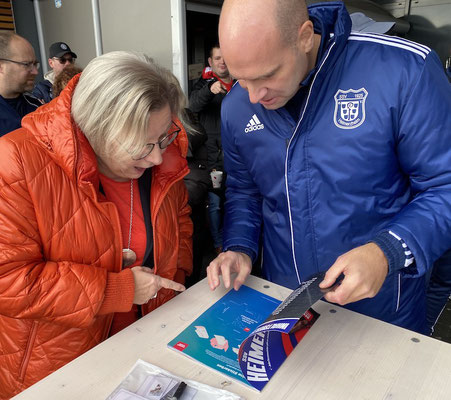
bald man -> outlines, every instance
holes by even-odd
[[[26,93],[32,90],[34,85],[34,81],[38,73],[39,64],[36,60],[35,54],[32,46],[27,40],[20,36],[9,31],[0,31],[0,137],[5,134],[20,127],[23,116],[35,110],[41,103],[36,99]]]
[[[266,279],[293,289],[318,271],[327,271],[322,287],[330,287],[340,275],[345,275],[340,286],[326,294],[326,299],[367,315],[416,331],[425,332],[425,273],[450,244],[451,216],[451,91],[437,55],[426,46],[380,34],[351,32],[351,20],[343,4],[338,2],[315,4],[307,8],[302,0],[225,0],[220,17],[219,32],[221,50],[230,72],[239,81],[222,102],[222,138],[227,185],[223,251],[208,267],[208,278],[211,289],[217,288],[221,274],[225,285],[239,289],[250,273],[259,248],[259,237],[263,238],[262,272]]]

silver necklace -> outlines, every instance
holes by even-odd
[[[130,215],[129,232],[128,243],[127,248],[123,249],[122,252],[123,263],[123,267],[126,267],[131,265],[136,261],[137,257],[135,252],[131,249],[130,248],[132,232],[133,212],[133,179],[131,179],[130,184],[130,194],[131,192],[130,199]]]

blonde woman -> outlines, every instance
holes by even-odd
[[[185,156],[188,144],[186,133],[178,118],[180,111],[180,90],[167,80],[167,72],[144,55],[127,52],[112,52],[92,60],[81,75],[73,78],[57,99],[24,118],[22,128],[0,139],[0,179],[0,398],[9,398],[83,353],[111,335],[172,298],[176,292],[184,290],[183,282],[192,269],[191,224],[183,178],[188,172]]]

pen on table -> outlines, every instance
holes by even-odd
[[[168,400],[179,400],[187,386],[187,384],[186,383],[182,381],[177,388],[177,389],[175,392]]]

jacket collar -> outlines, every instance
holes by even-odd
[[[314,26],[315,33],[321,34],[321,44],[318,54],[316,66],[306,78],[309,78],[323,62],[327,56],[327,62],[323,71],[327,71],[335,62],[345,48],[351,30],[352,22],[343,2],[335,2],[317,3],[308,7],[309,16]]]
[[[71,103],[73,92],[79,79],[78,75],[71,80],[67,86],[55,100],[38,108],[35,112],[27,115],[22,121],[22,126],[33,134],[36,139],[47,151],[54,160],[65,172],[70,178],[76,180],[97,182],[97,163],[95,155],[92,149],[84,135],[72,119],[70,112]]]
[[[44,79],[48,81],[52,84],[53,84],[55,79],[55,75],[54,70],[52,70],[48,72],[44,75]]]
[[[297,93],[287,103],[284,108],[288,111],[294,120],[298,120],[298,114],[302,107],[301,106],[306,99],[306,95],[305,88],[308,88],[312,83],[319,70],[322,76],[331,68],[333,68],[336,62],[347,42],[351,29],[351,20],[345,7],[342,2],[330,2],[328,3],[318,3],[308,7],[309,15],[310,19],[313,23],[315,33],[321,35],[321,42],[319,47],[315,66],[300,83],[300,87]],[[285,112],[280,110],[279,112]]]

